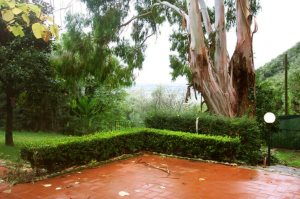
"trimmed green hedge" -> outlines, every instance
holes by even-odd
[[[184,132],[178,132],[166,130],[151,129],[147,129],[145,132],[145,150],[155,152],[178,155],[178,156],[198,158],[230,162],[234,161],[239,150],[240,140],[237,138],[231,138],[227,136],[218,136],[194,134],[188,134]]]
[[[101,161],[125,154],[133,153],[146,150],[147,151],[178,155],[181,156],[216,160],[221,161],[234,161],[240,145],[240,139],[221,136],[216,136],[189,134],[182,132],[173,132],[165,130],[148,129],[144,128],[142,129],[131,129],[115,132],[98,133],[94,135],[79,137],[72,137],[53,142],[46,142],[39,145],[27,145],[21,149],[21,155],[22,159],[29,161],[33,168],[44,168],[51,172],[66,168],[72,166],[85,164],[93,160]]]
[[[145,119],[146,127],[158,129],[166,129],[176,131],[181,131],[185,132],[196,133],[196,119],[198,116],[198,130],[199,134],[222,135],[222,136],[226,135],[232,137],[239,137],[241,142],[241,148],[237,158],[251,164],[255,164],[262,160],[260,148],[262,143],[260,130],[258,124],[255,120],[243,117],[244,118],[238,118],[230,119],[223,117],[213,116],[206,114],[204,114],[197,116],[190,114],[177,115],[168,113],[157,113],[149,116]]]

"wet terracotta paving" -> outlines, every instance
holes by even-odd
[[[186,199],[211,198],[224,199],[228,198],[232,199],[241,198],[260,198],[275,199],[279,198],[300,199],[300,178],[235,167],[216,164],[205,163],[193,161],[149,155],[144,155],[125,160],[113,162],[93,169],[88,169],[68,175],[61,176],[37,182],[34,184],[22,184],[12,187],[11,193],[0,193],[0,198],[15,198],[20,199],[46,198],[98,199],[131,198],[138,199],[142,198],[149,199]]]

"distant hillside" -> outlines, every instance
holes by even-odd
[[[284,73],[284,67],[283,62],[285,53],[286,54],[288,54],[289,70],[290,74],[297,70],[300,70],[300,42],[294,46],[272,60],[268,63],[256,70],[256,74],[258,78],[258,80],[263,81],[268,79],[271,80],[275,80],[277,81],[283,79]]]
[[[186,91],[187,86],[184,84],[137,84],[139,85],[134,85],[134,86],[128,89],[127,90],[132,93],[138,92],[142,92],[144,93],[146,97],[150,97],[152,93],[160,87],[164,89],[168,92],[175,92],[179,94],[177,95],[184,95]]]
[[[284,55],[287,54],[288,56],[288,104],[289,114],[300,114],[300,42],[297,44],[266,64],[258,69],[256,72],[257,86],[257,91],[261,92],[256,95],[265,95],[262,101],[266,101],[268,105],[270,110],[274,111],[280,114],[284,113],[284,59]]]

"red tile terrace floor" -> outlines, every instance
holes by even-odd
[[[11,193],[0,193],[0,198],[18,198],[27,199],[41,198],[45,199],[49,198],[88,199],[116,199],[120,198],[149,199],[182,199],[215,198],[220,199],[253,198],[266,199],[281,198],[300,199],[300,178],[253,170],[230,166],[192,161],[146,154],[141,156],[114,162],[94,168],[37,182],[34,184],[21,184],[11,187]]]

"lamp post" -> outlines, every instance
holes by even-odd
[[[264,116],[264,120],[267,124],[268,125],[274,123],[276,119],[276,115],[275,117],[274,113],[270,112],[267,112]],[[268,153],[267,162],[267,166],[270,166],[271,158],[271,154],[270,150],[271,146],[270,147],[271,143],[271,133],[269,128],[268,131]]]

